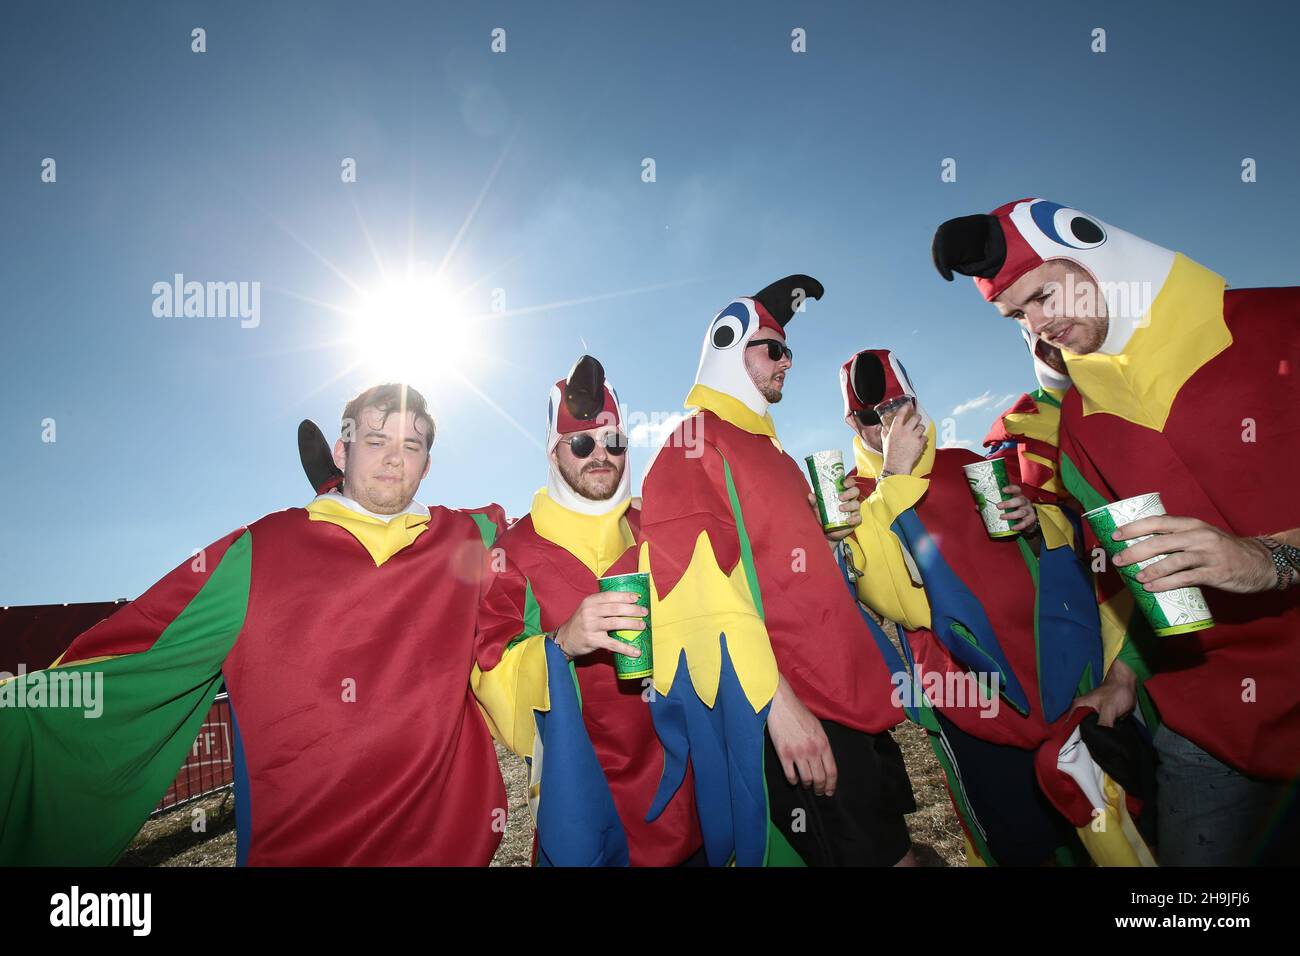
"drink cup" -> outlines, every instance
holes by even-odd
[[[1008,498],[1001,490],[1010,483],[1005,461],[999,458],[988,459],[963,466],[967,481],[984,525],[990,538],[999,539],[1014,537],[1018,533],[996,505]]]
[[[613,654],[616,673],[619,679],[644,678],[653,674],[653,655],[651,621],[647,612],[644,630],[618,630],[609,632],[612,637],[636,647],[641,651],[641,657],[632,657],[618,653]],[[634,592],[638,595],[637,605],[645,608],[649,613],[649,573],[629,573],[599,578],[598,583],[601,592],[614,591]]]
[[[852,525],[851,515],[840,510],[839,494],[846,490],[845,475],[842,453],[836,448],[806,456],[806,464],[814,492],[818,514],[825,531],[841,530]]]
[[[1201,590],[1197,587],[1185,587],[1163,592],[1149,592],[1136,578],[1137,572],[1167,556],[1160,554],[1143,561],[1116,568],[1155,632],[1159,636],[1171,636],[1199,631],[1214,626],[1214,621]],[[1115,541],[1111,535],[1117,528],[1146,517],[1166,514],[1159,493],[1151,493],[1124,499],[1087,512],[1084,517],[1089,523],[1106,553],[1113,559],[1129,546],[1153,536],[1149,535],[1125,541]]]

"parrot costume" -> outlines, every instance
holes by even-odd
[[[581,712],[567,746],[581,746],[584,731],[594,753],[599,775],[587,774],[583,781],[560,781],[555,727],[546,727],[545,776],[542,772],[543,740],[524,719],[521,732],[507,744],[530,760],[534,779],[539,861],[625,863],[643,866],[676,866],[692,856],[701,846],[691,775],[652,823],[646,820],[663,774],[664,758],[651,715],[649,680],[620,680],[615,673],[612,653],[601,649],[567,664],[558,658],[568,694]],[[640,511],[631,505],[630,466],[625,467],[616,491],[606,500],[585,499],[567,483],[551,455],[563,436],[605,426],[624,428],[617,396],[598,361],[586,355],[551,389],[547,416],[548,486],[535,494],[530,513],[512,525],[498,542],[506,561],[523,572],[530,588],[526,602],[544,632],[553,632],[569,619],[585,597],[599,591],[599,577],[636,572]],[[475,685],[502,740],[510,736],[529,697],[521,682],[501,688],[502,677],[518,674],[507,657],[530,654],[528,647],[481,647]],[[574,856],[576,846],[599,844],[600,840],[573,831],[597,822],[611,834],[604,841],[619,848],[614,856],[585,860]],[[586,803],[574,806],[575,794],[584,794]]]
[[[1037,554],[1023,538],[991,541],[974,506],[962,467],[981,459],[965,448],[935,448],[935,428],[920,405],[903,365],[890,350],[867,349],[856,354],[840,368],[845,420],[878,425],[874,407],[911,398],[926,430],[927,446],[911,475],[890,475],[880,480],[883,456],[854,436],[855,480],[863,495],[863,522],[847,541],[861,574],[856,580],[860,601],[904,627],[914,682],[908,695],[909,715],[924,727],[948,781],[951,800],[967,839],[968,858],[975,863],[1037,865],[1054,856],[1069,861],[1074,841],[1037,791],[1034,752],[1050,740],[1076,695],[1092,687],[1102,673],[1102,647],[1091,584],[1073,549],[1078,529],[1058,506],[1038,507],[1043,538]],[[982,702],[950,690],[970,674],[995,676],[1005,705],[992,710],[987,689]],[[1041,414],[1022,399],[1002,423],[1004,454],[1016,447],[1007,428],[1041,434],[1042,420],[1027,426],[1016,417]],[[1050,445],[1028,444],[1037,459],[1030,475],[1051,489]],[[1007,461],[1011,484],[1020,477],[1020,462]],[[1130,862],[1143,862],[1144,843]],[[1079,833],[1091,851],[1092,834]]]
[[[941,225],[934,242],[935,263],[948,280],[954,271],[973,276],[982,295],[991,302],[1019,277],[1049,259],[1069,259],[1094,275],[1110,319],[1105,339],[1091,355],[1063,354],[1073,386],[1061,407],[1061,476],[1066,488],[1086,510],[1141,493],[1160,492],[1168,515],[1196,517],[1234,536],[1257,536],[1300,526],[1300,502],[1292,481],[1300,462],[1300,288],[1226,290],[1223,278],[1183,256],[1068,207],[1042,199],[1024,199],[1004,205],[988,215],[964,217]],[[1259,779],[1290,781],[1300,775],[1300,714],[1295,689],[1300,681],[1300,604],[1295,591],[1242,594],[1206,589],[1215,627],[1156,640],[1112,567],[1098,578],[1103,599],[1122,607],[1126,638],[1120,657],[1142,678],[1163,723],[1240,772]]]
[[[902,658],[846,590],[847,570],[827,546],[823,530],[807,504],[808,484],[801,469],[781,447],[766,400],[753,383],[745,366],[746,346],[760,329],[781,333],[805,298],[820,299],[824,289],[814,278],[795,274],[728,305],[713,318],[705,335],[696,381],[685,402],[693,413],[678,423],[649,466],[643,484],[641,570],[650,572],[656,690],[660,699],[653,713],[668,757],[658,804],[662,806],[684,781],[688,760],[695,777],[696,801],[710,864],[799,864],[788,819],[769,822],[768,774],[765,770],[765,721],[781,675],[812,714],[860,734],[881,734],[901,721],[903,712],[892,703],[890,675],[903,669]]]
[[[487,865],[500,841],[507,804],[491,738],[468,689],[475,644],[499,628],[518,634],[524,623],[486,569],[486,550],[504,516],[496,505],[475,513],[413,504],[396,516],[376,516],[336,493],[264,517],[210,544],[111,617],[79,636],[52,669],[0,684],[0,695],[20,693],[19,683],[50,675],[103,674],[103,714],[94,721],[71,709],[0,707],[0,863],[10,865],[108,865],[125,849],[173,779],[224,680],[232,711],[238,863],[254,865]]]

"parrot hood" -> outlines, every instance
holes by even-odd
[[[852,425],[851,417],[858,412],[868,412],[866,425],[880,424],[880,418],[874,414],[874,408],[882,403],[901,398],[911,398],[925,430],[929,432],[931,420],[921,405],[904,367],[892,351],[887,349],[865,349],[857,353],[842,366],[840,372],[840,385],[845,404],[844,418]]]
[[[754,384],[745,365],[746,346],[761,327],[779,333],[784,341],[785,327],[807,298],[820,299],[825,291],[821,283],[808,275],[791,275],[777,281],[751,296],[737,298],[714,316],[705,337],[695,383],[737,399],[758,416],[765,415],[769,404]]]
[[[578,360],[565,378],[556,382],[550,390],[547,416],[548,495],[555,502],[570,510],[583,514],[596,515],[604,514],[625,504],[631,497],[631,475],[630,462],[625,461],[620,483],[610,498],[598,501],[584,497],[572,488],[561,473],[553,454],[562,437],[596,428],[613,427],[626,434],[616,393],[606,378],[602,364],[592,356],[584,355]]]
[[[1063,392],[1068,390],[1072,383],[1068,372],[1059,372],[1044,360],[1043,351],[1056,349],[1042,340],[1035,334],[1021,327],[1021,334],[1033,360],[1035,375],[1041,388]]]
[[[952,282],[954,272],[972,276],[983,297],[991,302],[1027,272],[1052,259],[1067,259],[1086,270],[1095,278],[1110,319],[1107,334],[1098,352],[1114,356],[1124,350],[1134,332],[1146,323],[1147,313],[1174,265],[1175,253],[1070,207],[1039,198],[1028,198],[1006,204],[986,215],[974,215],[948,220],[937,229],[932,246],[933,260],[942,277]]]

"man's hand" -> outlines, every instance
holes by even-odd
[[[1020,487],[1013,484],[1001,488],[1002,493],[1013,496],[997,503],[997,507],[1002,511],[1002,517],[1010,523],[1013,530],[1031,534],[1037,529],[1038,521],[1036,510],[1028,498],[1024,496]]]
[[[836,764],[825,732],[819,720],[806,708],[781,676],[768,716],[767,729],[788,782],[812,789],[818,796],[831,796],[837,784],[838,774]]]
[[[848,515],[848,526],[832,531],[825,531],[825,537],[832,546],[852,534],[855,528],[862,523],[861,512],[860,490],[856,484],[850,481],[848,489],[839,495],[839,511]],[[808,496],[809,505],[820,523],[820,518],[814,493],[810,492]]]
[[[892,420],[887,428],[882,430],[883,468],[892,474],[910,475],[924,452],[926,445],[926,434],[919,414],[914,407],[909,406],[902,409]]]
[[[1115,566],[1125,566],[1162,554],[1169,556],[1141,570],[1136,578],[1150,592],[1159,592],[1187,586],[1205,586],[1236,593],[1255,593],[1270,590],[1276,586],[1276,573],[1267,548],[1254,538],[1238,538],[1196,518],[1165,515],[1140,519],[1118,528],[1114,534],[1115,540],[1129,540],[1147,535],[1155,536],[1131,545],[1113,559]]]
[[[572,615],[557,631],[556,640],[563,652],[571,658],[583,656],[600,648],[635,658],[640,656],[640,649],[611,636],[608,632],[615,630],[644,630],[647,609],[636,604],[637,595],[631,592],[619,591],[596,592],[584,598]]]
[[[1130,714],[1136,706],[1137,677],[1135,673],[1118,658],[1112,664],[1102,684],[1096,689],[1078,697],[1073,702],[1071,710],[1086,706],[1098,711],[1100,726],[1113,727],[1116,720]]]

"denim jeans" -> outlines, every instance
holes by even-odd
[[[1160,761],[1157,766],[1158,806],[1158,862],[1163,866],[1247,866],[1257,862],[1266,838],[1275,835],[1269,827],[1293,797],[1294,788],[1284,783],[1258,780],[1245,776],[1162,724],[1152,739]]]

